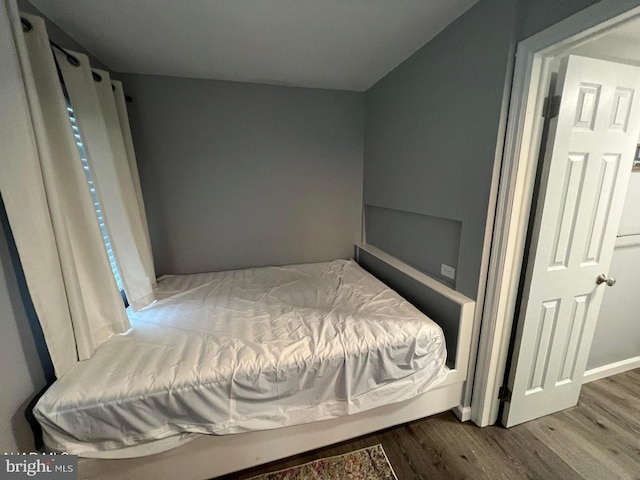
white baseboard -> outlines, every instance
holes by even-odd
[[[640,368],[640,356],[627,359],[585,371],[583,379],[583,384],[586,383],[604,378],[613,375],[637,368]]]
[[[471,419],[471,407],[469,406],[464,407],[461,405],[459,405],[453,408],[453,410],[454,414],[458,417],[461,422],[465,422]]]

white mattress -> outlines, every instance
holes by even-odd
[[[229,434],[281,427],[347,415],[411,398],[440,383],[447,375],[445,342],[441,328],[401,297],[351,261],[338,260],[328,263],[260,268],[225,272],[163,277],[158,282],[157,302],[137,313],[129,312],[132,329],[103,343],[91,359],[79,363],[50,387],[35,407],[35,414],[42,426],[48,448],[84,456],[104,456],[104,452],[115,450],[143,451],[146,443],[164,439],[164,445],[171,445],[193,434]]]

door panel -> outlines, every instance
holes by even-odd
[[[581,190],[584,180],[584,176],[588,153],[575,153],[568,156],[567,165],[567,170],[564,180],[562,199],[560,201],[560,213],[557,220],[556,229],[557,231],[554,252],[551,258],[553,259],[550,263],[550,269],[562,269],[568,267],[569,254],[571,248],[575,227]]]
[[[522,303],[515,339],[514,357],[508,383],[512,392],[511,399],[505,405],[503,424],[510,426],[575,405],[577,402],[605,284],[596,284],[597,275],[608,272],[635,150],[640,132],[640,103],[637,92],[640,87],[640,68],[570,55],[564,62],[559,73],[557,91],[562,97],[558,116],[550,122],[549,143],[544,160],[539,198],[525,280]]]
[[[620,163],[621,154],[603,154],[600,163],[594,206],[592,207],[593,217],[589,228],[587,232],[587,244],[586,251],[581,266],[598,265],[601,261],[602,247],[607,226],[612,202],[615,191],[618,168]]]
[[[573,298],[572,313],[570,319],[568,333],[565,343],[566,343],[562,360],[563,364],[558,378],[556,384],[558,386],[565,383],[573,381],[574,377],[577,360],[578,349],[582,342],[583,333],[589,305],[589,297],[585,295],[581,295]]]
[[[539,319],[536,329],[536,337],[533,358],[533,368],[531,368],[529,385],[525,393],[530,394],[542,390],[543,385],[544,373],[547,370],[553,335],[556,326],[558,314],[560,309],[560,299],[557,299],[549,301],[543,302]]]

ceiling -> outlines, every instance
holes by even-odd
[[[573,49],[570,53],[622,63],[640,66],[640,18],[634,18],[598,37]]]
[[[29,0],[43,13],[95,56],[117,72],[214,79],[345,90],[364,91],[408,57],[474,4],[476,0]]]

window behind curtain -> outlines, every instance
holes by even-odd
[[[74,114],[73,109],[67,99],[67,108],[69,115],[77,146],[82,160],[82,164],[94,204],[94,208],[97,215],[105,246],[108,256],[113,274],[117,283],[118,289],[123,293],[123,284],[117,266],[105,223],[104,218],[91,174],[91,171],[87,160],[86,153],[82,141]]]

